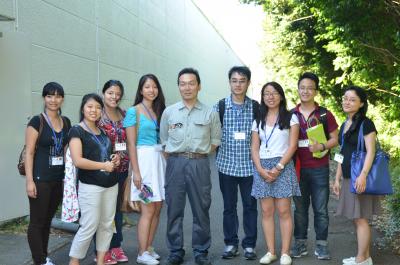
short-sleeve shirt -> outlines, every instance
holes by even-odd
[[[110,157],[112,152],[111,142],[103,130],[99,130],[102,132],[100,134],[95,136],[78,125],[76,125],[71,128],[69,135],[70,139],[75,138],[79,138],[82,143],[82,157],[92,161],[101,162],[110,161]],[[118,178],[114,170],[113,172],[109,172],[98,170],[90,170],[82,169],[78,168],[78,179],[82,182],[86,184],[90,184],[99,186],[104,187],[112,187],[118,182]]]
[[[61,181],[64,177],[65,160],[62,165],[51,165],[51,157],[58,156],[56,157],[64,156],[64,148],[68,141],[68,132],[71,127],[70,121],[67,117],[63,117],[63,129],[59,132],[55,132],[58,139],[62,139],[62,149],[61,147],[58,153],[57,152],[56,147],[52,130],[44,117],[42,115],[43,123],[43,128],[40,136],[37,141],[37,148],[35,152],[33,163],[33,179],[35,182],[56,181]],[[29,122],[27,126],[31,126],[37,131],[39,132],[40,124],[40,116],[36,114]]]
[[[189,152],[207,154],[211,152],[211,145],[219,146],[221,139],[221,126],[218,115],[209,107],[198,101],[193,108],[189,110],[182,101],[166,108],[161,118],[160,131],[160,137],[162,145],[164,145],[166,153],[185,152]]]
[[[278,125],[277,125],[274,130],[274,126],[270,126],[266,124],[264,128],[261,127],[261,121],[257,128],[257,123],[258,122],[254,121],[252,127],[252,131],[258,132],[261,141],[259,154],[261,159],[268,159],[277,157],[281,157],[285,154],[289,147],[290,136],[289,133],[289,129],[280,129]],[[297,116],[293,114],[290,121],[290,127],[299,123]],[[269,139],[268,142],[268,148],[267,145],[267,139]],[[270,150],[267,152],[263,149]]]
[[[347,131],[344,135],[342,140],[342,136],[345,123],[341,124],[339,135],[339,143],[341,147],[342,145],[341,153],[344,157],[343,162],[341,165],[342,169],[342,173],[344,178],[351,178],[351,161],[352,153],[357,150],[358,136],[360,128],[362,121],[364,121],[363,130],[364,137],[372,132],[377,132],[376,128],[373,122],[368,118],[357,121],[356,129],[353,131]],[[344,138],[344,145],[342,144]]]
[[[110,140],[113,148],[116,143],[126,143],[126,132],[123,126],[122,120],[121,120],[115,122],[110,119],[107,115],[103,109],[100,121],[98,122],[98,126],[103,129],[106,134]],[[114,170],[117,172],[124,172],[128,171],[129,165],[129,161],[128,150],[124,151],[118,151],[120,158],[120,165]],[[122,114],[122,119],[125,117],[125,110],[120,110],[121,116]]]
[[[242,105],[236,104],[232,101],[232,97],[230,96],[225,99],[225,111],[223,119],[222,137],[221,142],[216,159],[216,164],[218,171],[230,176],[241,177],[247,177],[253,175],[253,164],[251,158],[251,127],[254,119],[253,114],[253,107],[252,100],[247,97]],[[245,139],[241,140],[236,140],[234,136],[235,132],[240,132],[245,133]],[[218,103],[212,108],[219,114],[219,105]]]
[[[136,146],[152,146],[158,144],[158,129],[155,122],[144,115],[144,114],[140,113],[138,133],[137,137]],[[136,126],[137,120],[137,115],[135,107],[130,107],[127,112],[125,118],[123,122],[123,127],[127,128],[128,127]]]
[[[321,158],[314,158],[312,152],[310,152],[308,147],[298,147],[297,152],[297,156],[300,161],[301,168],[316,168],[321,167],[328,166],[329,162],[329,153],[325,155],[325,156]],[[320,110],[319,105],[315,102],[315,108],[313,112],[309,116],[307,120],[305,118],[301,113],[299,109],[300,105],[299,103],[294,110],[294,112],[297,116],[299,120],[300,128],[299,136],[299,140],[303,140],[308,139],[306,132],[308,128],[308,121],[311,127],[317,125],[317,121],[314,118],[320,119]],[[327,130],[329,134],[333,132],[339,127],[332,113],[327,109]]]

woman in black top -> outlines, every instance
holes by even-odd
[[[71,125],[69,119],[61,116],[61,108],[64,98],[64,91],[61,85],[55,82],[50,82],[43,87],[42,94],[44,102],[44,112],[32,118],[29,122],[26,131],[25,143],[26,145],[26,159],[25,163],[26,179],[26,189],[29,200],[30,210],[30,221],[27,234],[32,257],[35,265],[41,264],[54,265],[47,256],[47,251],[51,221],[62,198],[63,193],[64,161],[64,148],[67,143],[68,132]]]
[[[359,87],[353,86],[346,89],[343,98],[342,108],[347,115],[347,119],[340,128],[339,139],[343,161],[338,165],[335,182],[333,188],[334,193],[339,196],[339,202],[336,215],[342,215],[353,220],[356,229],[358,246],[358,252],[356,256],[342,260],[344,264],[354,264],[373,265],[370,255],[371,232],[368,220],[380,212],[380,196],[361,194],[365,191],[367,176],[370,170],[375,156],[376,130],[374,123],[366,116],[368,105],[367,96],[364,90]],[[351,157],[353,152],[357,150],[357,146],[359,131],[363,122],[363,132],[366,150],[367,154],[365,160],[360,176],[357,177],[355,184],[356,194],[350,193],[351,177]],[[342,186],[339,185],[342,178]]]
[[[96,124],[100,118],[103,107],[102,99],[96,94],[88,94],[83,97],[80,109],[80,123],[71,128],[69,135],[70,139],[69,143],[73,162],[78,169],[79,188],[78,197],[81,215],[80,220],[80,227],[73,240],[70,252],[70,265],[78,265],[80,260],[85,257],[93,235],[96,233],[97,265],[104,265],[104,258],[106,251],[108,251],[110,242],[113,234],[113,221],[115,213],[118,189],[118,177],[113,171],[119,164],[120,160],[118,155],[112,155],[112,148],[110,140],[104,132]]]

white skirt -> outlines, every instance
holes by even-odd
[[[153,202],[165,200],[165,188],[164,190],[165,179],[166,161],[162,153],[161,145],[156,145],[154,146],[138,146],[137,151],[138,163],[140,172],[142,179],[142,185],[146,185],[152,188],[153,193],[153,197],[148,199]],[[140,201],[139,196],[140,192],[132,181],[131,189],[131,201]],[[132,180],[133,182],[133,173],[132,174]]]

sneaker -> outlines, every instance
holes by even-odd
[[[141,254],[143,255],[138,255],[137,260],[136,260],[138,264],[152,265],[156,265],[159,264],[159,261],[155,259],[150,255],[148,251],[145,251]]]
[[[46,261],[45,265],[55,265],[50,258],[46,257]]]
[[[356,261],[355,257],[349,257],[351,258],[346,258],[342,260],[342,263],[347,265],[348,264],[352,264],[356,262],[355,259]]]
[[[112,254],[112,251],[110,250],[108,251],[107,251],[104,257],[104,264],[107,265],[112,265],[117,264],[117,261]]]
[[[253,260],[257,259],[257,256],[255,251],[254,248],[251,248],[249,247],[244,249],[244,255],[245,259],[249,260]]]
[[[368,258],[362,262],[360,263],[356,263],[356,265],[373,265],[373,262],[371,257]]]
[[[283,265],[290,265],[292,264],[292,260],[290,256],[286,254],[282,254],[281,258],[280,259],[280,264]]]
[[[125,254],[122,248],[120,247],[118,248],[112,248],[111,251],[113,258],[118,262],[128,262],[128,258]]]
[[[329,251],[327,246],[323,245],[321,245],[317,244],[315,250],[314,254],[316,255],[319,260],[329,260],[331,259]]]
[[[159,260],[161,258],[159,254],[155,252],[154,248],[150,246],[147,250],[152,257],[157,260]]]
[[[295,258],[299,258],[308,254],[306,242],[306,240],[295,240],[295,242],[291,250],[291,256]]]
[[[195,258],[195,263],[198,265],[212,265],[211,261],[209,259],[206,255],[200,254],[202,255],[197,255]]]
[[[171,254],[170,254],[165,265],[179,265],[183,263],[183,258],[179,256]]]
[[[239,251],[237,246],[229,245],[227,246],[225,246],[224,251],[222,255],[222,258],[225,259],[231,259],[239,255]]]
[[[259,263],[262,264],[269,264],[274,261],[277,260],[277,256],[272,254],[269,252],[266,254],[260,259]]]

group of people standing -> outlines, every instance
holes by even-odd
[[[129,164],[132,169],[131,201],[140,201],[141,213],[138,225],[138,255],[136,261],[140,264],[159,264],[160,255],[155,251],[152,243],[156,234],[163,201],[167,203],[167,245],[170,252],[165,264],[172,265],[182,264],[184,259],[183,222],[185,203],[188,196],[193,216],[192,242],[195,264],[211,265],[208,253],[211,243],[209,208],[211,204],[211,173],[208,155],[216,150],[216,162],[223,201],[223,227],[225,247],[222,254],[222,259],[232,259],[239,255],[239,220],[237,212],[238,189],[242,200],[244,237],[241,242],[245,260],[256,260],[257,222],[257,200],[260,201],[263,230],[268,252],[258,261],[262,264],[269,264],[277,260],[280,251],[280,265],[292,264],[292,259],[307,255],[308,208],[312,204],[316,237],[315,254],[320,261],[330,259],[328,244],[329,151],[340,143],[340,154],[335,155],[338,165],[333,192],[339,196],[338,213],[352,219],[356,227],[358,247],[356,256],[342,260],[344,264],[373,264],[370,255],[371,234],[368,220],[380,210],[380,196],[362,195],[375,152],[376,129],[372,121],[366,117],[368,103],[364,89],[353,86],[346,89],[343,99],[343,110],[347,115],[346,122],[341,125],[339,138],[338,126],[331,112],[314,101],[319,88],[319,79],[314,73],[305,73],[297,80],[300,103],[292,110],[288,110],[284,90],[279,83],[269,82],[262,87],[260,103],[245,96],[251,80],[251,71],[243,65],[230,68],[228,75],[231,94],[210,108],[197,98],[202,85],[198,71],[192,68],[184,68],[178,73],[177,83],[182,100],[166,108],[161,86],[156,76],[148,74],[141,77],[133,106],[126,111],[119,107],[125,89],[120,81],[110,80],[103,86],[102,95],[88,94],[83,97],[80,109],[80,122],[72,127],[68,118],[61,115],[64,92],[62,86],[55,82],[47,83],[43,89],[44,112],[32,118],[26,129],[26,187],[30,205],[30,219],[28,239],[35,265],[55,265],[47,256],[47,246],[51,221],[62,199],[65,155],[68,146],[73,163],[78,170],[79,229],[73,240],[70,252],[70,265],[77,265],[86,255],[91,241],[95,240],[96,260],[98,265],[106,265],[129,261],[122,248],[122,215],[120,208],[124,183],[128,176]],[[357,138],[362,122],[367,155],[364,167],[356,182],[357,194],[350,193],[350,158],[357,146]],[[327,141],[322,143],[307,137],[307,129],[322,123]],[[279,252],[275,244],[275,210],[278,216],[282,242]],[[291,207],[292,197],[295,207],[293,219]]]

